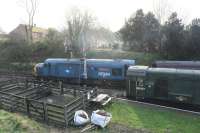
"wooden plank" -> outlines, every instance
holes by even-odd
[[[42,115],[41,117],[41,115],[34,112],[31,112],[30,115],[30,117],[35,118],[40,120],[44,120],[43,117]]]
[[[26,89],[20,92],[14,94],[16,95],[20,95],[24,93],[28,92],[34,89],[35,88],[29,88],[31,89]]]
[[[43,102],[41,101],[36,100],[32,99],[28,99],[29,102],[32,103],[43,104]]]
[[[25,95],[25,97],[28,97],[33,95],[34,93],[36,96],[36,90],[32,91],[31,92],[31,93]]]
[[[10,93],[5,93],[7,92],[0,91],[0,94],[4,95],[9,96],[15,97],[21,99],[19,98],[24,99],[24,97],[15,95]]]
[[[14,99],[11,97],[12,98],[8,97],[2,97],[2,100],[9,101],[15,104],[22,103],[20,104],[24,104],[24,100],[23,99],[17,100],[18,99]]]
[[[48,118],[51,117],[58,119],[64,119],[64,115],[60,115],[52,114],[48,112]]]
[[[35,95],[37,96],[30,97],[31,99],[38,100],[44,97],[41,95],[42,96]]]
[[[2,103],[5,102],[9,104],[13,105],[13,106],[18,104],[19,106],[20,104],[23,105],[25,104],[22,102],[14,101],[2,99],[1,103],[2,101]]]
[[[17,84],[10,84],[8,85],[2,86],[1,88],[3,89],[14,86],[17,86]]]
[[[24,108],[25,108],[24,104],[20,103],[14,103],[10,101],[2,101],[2,104],[5,104],[3,103],[9,104],[14,107],[17,106]]]
[[[24,110],[22,111],[26,112],[26,108],[25,110],[24,106],[18,105],[14,105],[4,102],[1,104],[4,105],[8,107],[13,110]]]
[[[26,96],[24,97],[27,97],[29,99],[35,100],[37,99],[35,98],[39,96],[35,93],[29,96],[24,95]]]
[[[82,108],[84,107],[80,105],[82,105],[82,102],[78,104],[73,106],[73,107],[68,108],[67,113],[69,113],[74,110],[76,110],[76,108]]]
[[[47,107],[54,107],[63,109],[63,106],[50,103],[46,103]]]
[[[41,113],[40,111],[45,109],[40,109],[36,107],[36,108],[30,104],[29,103],[30,110],[34,110],[34,111],[39,113],[40,115]],[[44,112],[45,111],[42,112],[43,114]]]
[[[76,111],[81,109],[81,107],[77,107],[79,108],[75,108],[77,109],[72,112],[67,113],[68,119],[68,120],[72,120],[74,116],[75,112]]]
[[[4,83],[0,83],[0,89],[3,85],[4,86],[12,83],[6,82],[2,82]]]
[[[61,122],[53,119],[49,119],[48,123],[52,124],[56,124],[56,126],[61,125],[59,126],[65,127],[66,126],[64,122]]]
[[[49,112],[52,113],[56,113],[62,115],[64,115],[64,110],[63,112],[55,110],[47,109],[49,114]]]
[[[39,110],[43,110],[43,106],[34,105],[30,105],[29,103],[29,108],[32,109],[36,109],[37,108]]]
[[[61,123],[65,123],[64,118],[63,116],[63,119],[58,118],[50,116],[48,116],[48,121],[52,121],[50,120],[56,121]]]
[[[81,130],[81,133],[85,132],[88,131],[86,132],[93,130],[97,128],[97,126],[93,124],[90,124],[88,125]]]
[[[38,109],[32,108],[28,108],[31,110],[29,111],[35,112],[40,114],[44,112],[44,109],[42,109],[36,108]]]
[[[65,106],[69,107],[77,102],[79,102],[81,100],[82,102],[81,97],[78,98]]]
[[[44,119],[44,117],[43,113],[36,112],[31,110],[30,113],[30,115],[36,115],[40,117],[42,118],[40,119]]]
[[[6,103],[2,103],[3,106],[12,107],[12,105]]]
[[[39,113],[43,113],[45,111],[42,109],[38,109],[38,107],[36,112],[34,108],[29,108],[30,111]]]
[[[1,90],[4,92],[12,90],[18,88],[18,86],[12,86],[12,87],[5,89]]]

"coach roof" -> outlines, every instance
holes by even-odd
[[[127,64],[134,65],[135,63],[135,61],[134,60],[120,59],[87,59],[87,63],[91,64],[98,63],[106,63],[104,64],[108,63],[112,63]],[[59,58],[48,58],[50,59],[46,59],[45,62],[46,63],[54,63],[52,64],[57,63],[80,63],[81,59],[75,58],[71,59]]]
[[[135,76],[139,76],[148,74],[152,73],[150,74],[175,74],[190,75],[196,75],[200,76],[200,70],[196,70],[184,69],[168,68],[150,68],[146,66],[132,66],[130,67],[129,68],[127,74],[128,75],[133,76],[131,75]]]

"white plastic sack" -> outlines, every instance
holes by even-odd
[[[99,126],[103,128],[107,125],[108,125],[108,124],[110,121],[112,117],[113,116],[109,113],[102,110],[95,110],[97,111],[93,111],[91,118],[91,123],[92,123]]]
[[[76,126],[80,126],[85,124],[89,122],[90,120],[87,113],[85,111],[81,110],[77,111],[76,110],[74,117],[74,123]]]

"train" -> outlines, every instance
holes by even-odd
[[[135,60],[121,59],[75,59],[55,58],[48,58],[50,59],[46,59],[43,63],[39,63],[35,65],[34,70],[34,74],[37,78],[41,79],[50,80],[62,80],[63,82],[77,84],[85,84],[93,86],[102,86],[108,88],[113,87],[117,89],[124,89],[125,87],[125,83],[126,73],[129,66],[131,66],[135,65]],[[84,74],[84,61],[86,62],[86,66],[87,76],[85,79]]]
[[[98,86],[109,89],[118,89],[126,91],[126,95],[128,99],[136,100],[149,99],[161,100],[181,103],[185,103],[197,105],[200,105],[200,77],[199,62],[188,61],[167,61],[157,62],[157,66],[139,66],[135,64],[135,60],[121,59],[74,59],[54,58],[50,58],[41,63],[36,64],[34,68],[34,73],[37,78],[44,80],[61,80],[64,82],[75,84],[85,84],[89,86]],[[87,77],[85,80],[84,73],[84,61],[86,64]]]
[[[162,100],[172,102],[180,103],[184,103],[196,105],[200,106],[200,70],[181,69],[173,68],[154,68],[146,66],[132,66],[127,69],[126,91],[127,97],[134,100],[151,99]]]

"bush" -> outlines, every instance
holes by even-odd
[[[42,61],[47,58],[54,57],[65,57],[64,48],[63,44],[54,42],[52,43],[49,42],[44,40],[44,41],[33,43],[35,44],[29,45],[28,44],[21,42],[23,43],[18,43],[10,41],[0,44],[0,61],[9,62],[38,62]]]
[[[155,60],[160,60],[163,58],[158,54],[145,53],[139,52],[129,52],[113,50],[111,51],[98,50],[94,51],[88,51],[87,56],[87,58],[91,58],[108,59],[131,59],[136,60],[136,64],[139,65],[137,64],[144,65],[149,65]]]
[[[5,42],[5,43],[1,45],[0,57],[2,61],[11,62],[29,62],[30,60],[31,50],[28,45],[27,45],[24,43],[19,43],[9,42]]]

